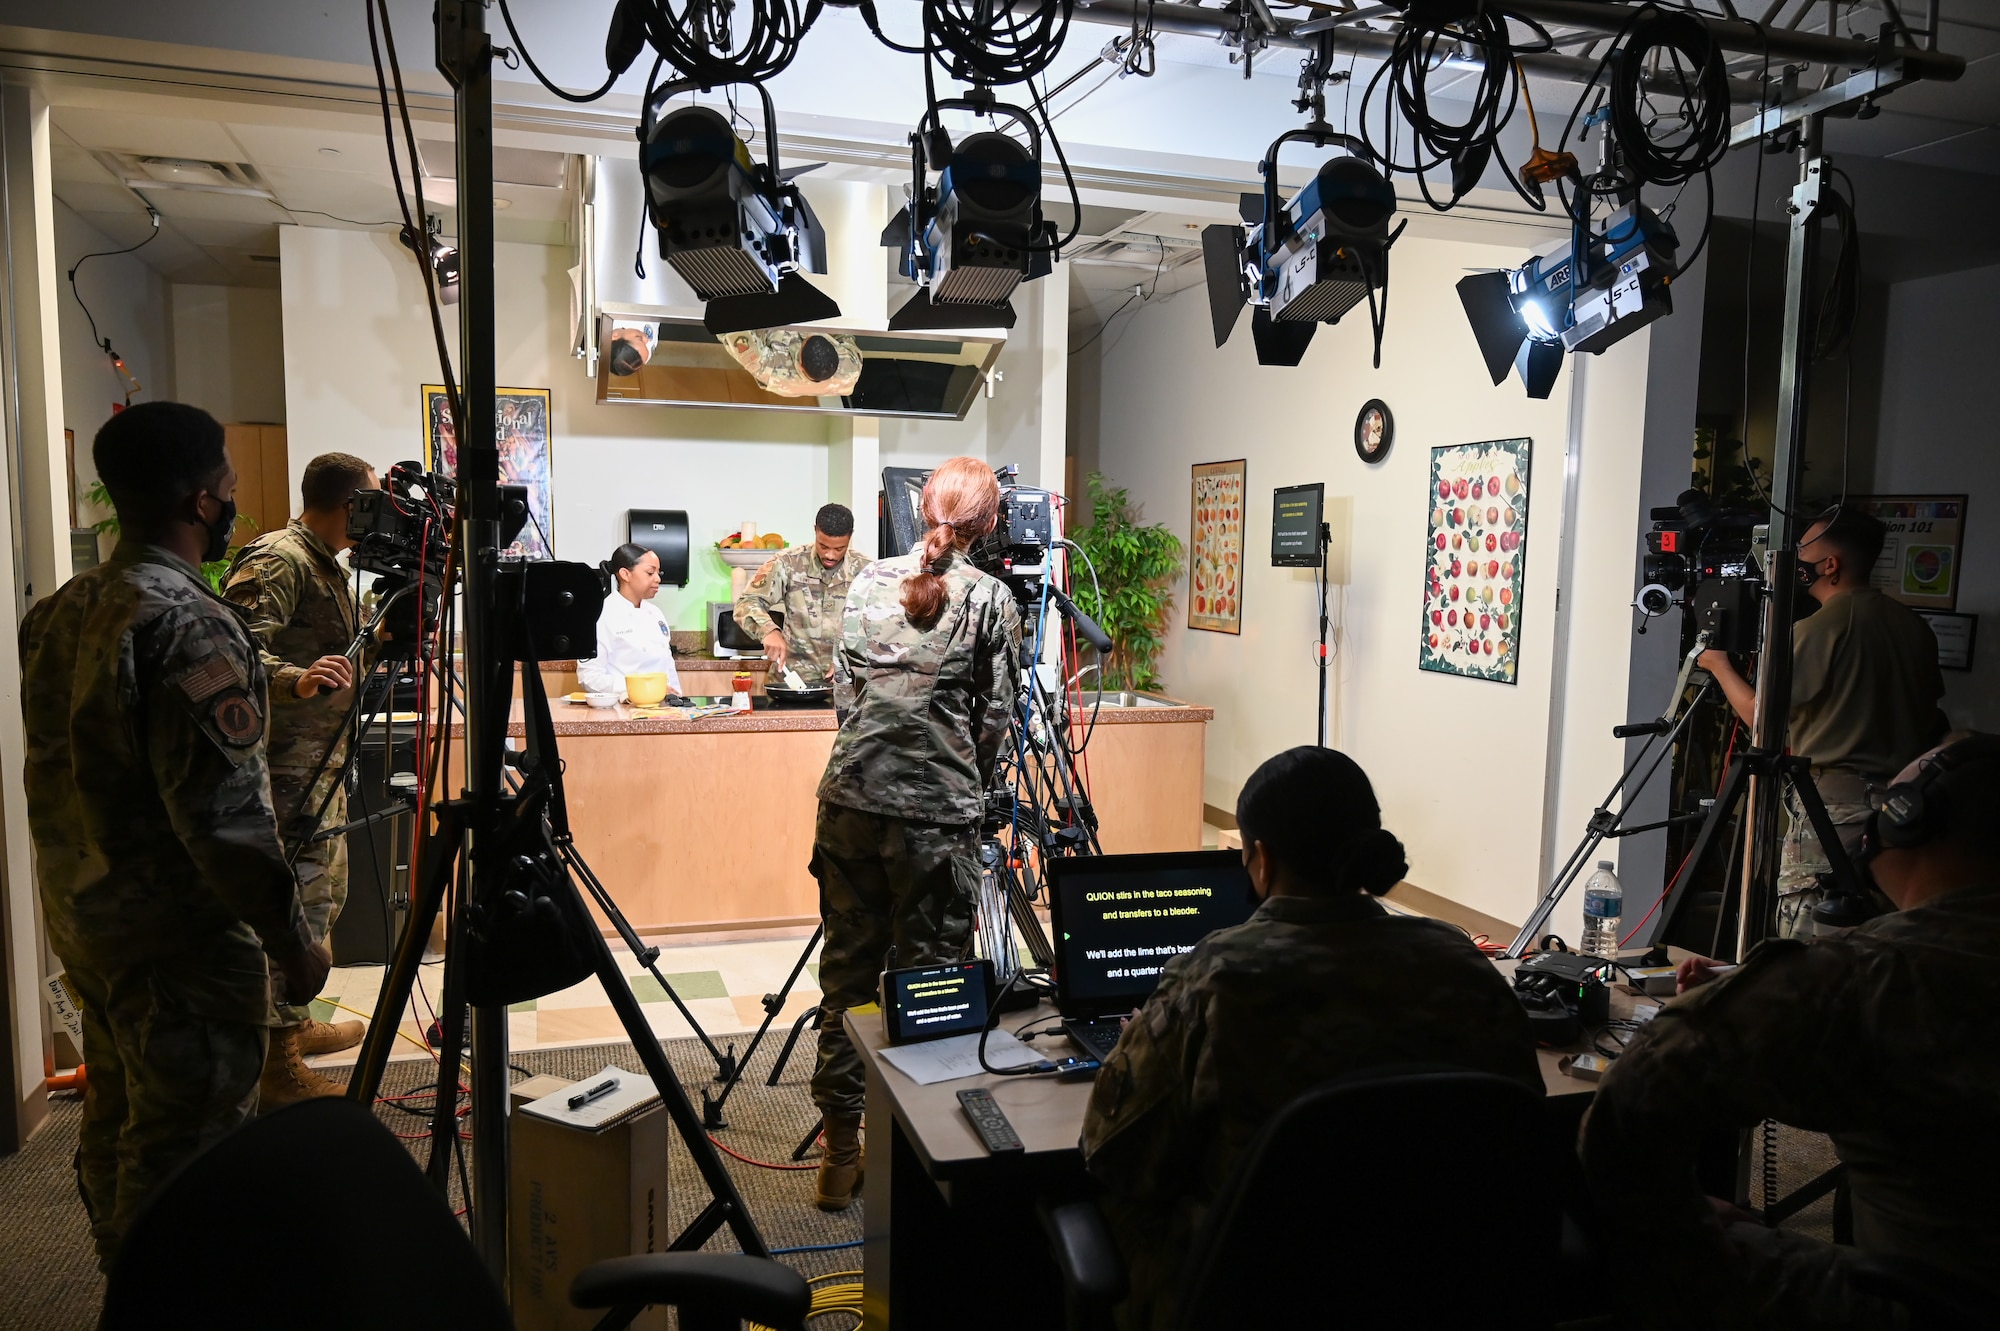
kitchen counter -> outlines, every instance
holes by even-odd
[[[552,705],[575,844],[636,928],[644,933],[702,932],[817,923],[819,890],[809,872],[819,784],[838,726],[831,708],[761,706],[752,713],[692,720],[672,715],[637,715],[627,704],[598,710],[557,698]],[[1103,706],[1086,755],[1086,770],[1100,823],[1099,836],[1107,853],[1200,848],[1205,731],[1214,709],[1161,700],[1135,707]],[[517,700],[509,735],[523,736],[521,704]]]

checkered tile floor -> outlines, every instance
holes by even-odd
[[[810,936],[802,931],[796,937],[674,946],[660,939],[662,951],[655,967],[710,1037],[753,1031],[764,1019],[763,996],[780,990]],[[528,1050],[623,1042],[628,1039],[599,982],[593,978],[567,990],[509,1008],[509,1049]],[[372,1018],[382,982],[383,966],[337,967],[313,1012],[324,1021]],[[687,1037],[694,1033],[661,986],[621,945],[612,948],[643,1006],[653,1031],[664,1039]],[[421,1035],[430,1024],[442,981],[442,964],[424,965],[420,985],[404,1015],[394,1058],[429,1057]],[[773,1027],[774,1038],[819,1000],[816,948]],[[339,1067],[353,1063],[356,1050],[312,1059],[317,1066]]]

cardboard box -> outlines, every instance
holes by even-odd
[[[660,1251],[670,1240],[667,1212],[667,1156],[671,1119],[658,1103],[599,1131],[577,1128],[520,1112],[520,1106],[569,1087],[567,1079],[542,1075],[512,1087],[510,1127],[510,1299],[517,1331],[590,1331],[604,1314],[573,1308],[567,1294],[576,1274],[601,1259]],[[655,1306],[631,1324],[649,1331],[667,1331],[667,1311]]]

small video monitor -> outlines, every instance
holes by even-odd
[[[1305,485],[1277,488],[1274,493],[1271,554],[1273,567],[1320,567],[1322,560],[1321,534],[1323,525],[1324,489],[1322,482]]]
[[[938,965],[887,971],[881,975],[880,1003],[889,1042],[898,1044],[980,1031],[986,1025],[992,980],[991,962],[983,958]]]

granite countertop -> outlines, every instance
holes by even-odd
[[[771,706],[743,714],[691,720],[674,715],[638,715],[627,703],[599,709],[552,699],[554,729],[558,737],[738,732],[829,731],[838,728],[835,713],[830,707]],[[1125,708],[1106,704],[1097,716],[1099,724],[1150,724],[1212,721],[1214,708],[1195,706]],[[517,700],[507,733],[516,737],[524,734],[520,704]]]
[[[676,649],[674,656],[676,667],[680,669],[709,670],[740,670],[755,672],[767,670],[768,662],[765,658],[720,658],[703,651],[684,651]],[[579,663],[574,659],[540,660],[539,665],[542,670],[552,672],[575,672]]]

